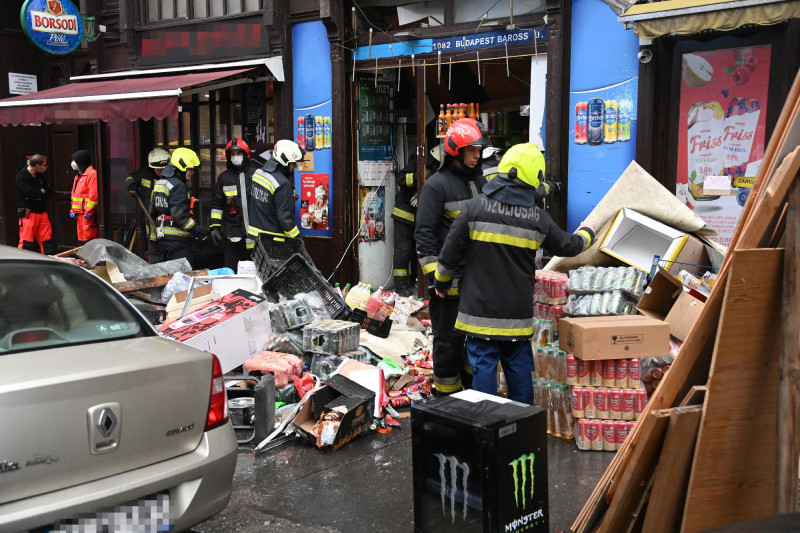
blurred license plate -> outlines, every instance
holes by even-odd
[[[116,507],[112,509],[89,515],[55,525],[50,531],[54,533],[96,533],[112,531],[128,532],[137,531],[155,532],[162,531],[171,531],[173,527],[170,515],[169,493],[160,493]]]

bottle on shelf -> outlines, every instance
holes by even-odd
[[[437,119],[437,136],[441,136],[445,135],[447,122],[444,108],[444,104],[440,104],[440,112]]]
[[[468,115],[470,119],[477,120],[477,118],[475,108],[475,104],[470,102],[469,107],[469,111]]]
[[[449,128],[451,124],[454,119],[453,117],[452,106],[451,104],[447,104],[447,108],[445,116],[446,122],[446,130],[449,129]]]

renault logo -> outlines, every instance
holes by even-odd
[[[112,434],[117,422],[117,417],[111,409],[106,408],[101,411],[98,421],[97,426],[100,433],[104,438],[108,438]]]

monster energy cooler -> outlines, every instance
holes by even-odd
[[[415,531],[502,532],[526,531],[547,533],[549,528],[546,423],[546,410],[537,407],[510,401],[470,390],[412,407],[412,427]]]

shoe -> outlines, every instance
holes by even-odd
[[[413,297],[414,295],[411,289],[397,289],[396,291],[399,297]]]

